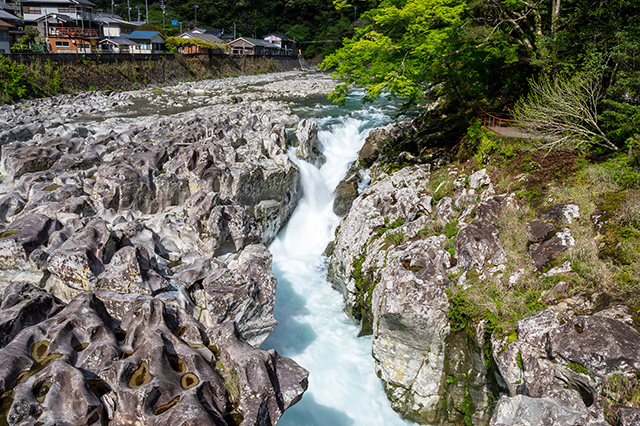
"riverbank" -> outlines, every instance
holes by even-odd
[[[52,55],[13,55],[10,61],[4,57],[0,57],[0,99],[0,104],[25,99],[53,96],[60,94],[74,94],[86,91],[122,91],[135,90],[150,86],[163,86],[185,81],[196,81],[229,76],[249,75],[289,71],[299,68],[300,64],[297,58],[283,57],[234,57],[227,55],[177,55],[138,55],[134,56],[118,55],[103,56],[99,55],[61,55],[55,60],[51,60]]]

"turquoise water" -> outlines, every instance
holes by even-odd
[[[273,257],[273,268],[278,281],[275,309],[275,317],[280,323],[261,347],[275,349],[282,355],[292,358],[310,372],[308,390],[299,403],[286,412],[278,424],[292,426],[404,425],[408,423],[392,410],[381,383],[375,374],[370,337],[357,337],[359,329],[345,314],[343,297],[326,281],[328,260],[322,253],[332,239],[340,219],[332,211],[335,188],[355,159],[369,132],[373,128],[389,123],[397,108],[390,104],[360,106],[358,96],[350,97],[346,107],[329,106],[305,109],[301,116],[314,117],[320,126],[319,145],[327,160],[320,169],[297,159],[291,150],[291,155],[301,171],[304,195],[287,225],[279,234],[270,247]]]

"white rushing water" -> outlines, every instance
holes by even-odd
[[[353,425],[372,426],[407,425],[391,408],[380,381],[375,374],[370,337],[357,338],[359,328],[344,314],[344,298],[326,281],[328,260],[322,253],[333,238],[339,219],[332,211],[335,188],[357,156],[370,129],[388,123],[392,109],[370,106],[342,117],[327,117],[317,120],[321,130],[319,134],[320,148],[326,157],[326,163],[319,169],[303,161],[293,159],[301,170],[304,195],[287,225],[270,247],[273,257],[273,270],[278,279],[275,314],[279,324],[262,347],[275,349],[282,355],[292,358],[310,372],[308,389],[301,401],[285,413],[278,424],[288,426],[345,426]]]

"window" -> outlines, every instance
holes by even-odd
[[[86,43],[80,43],[79,45],[78,43],[78,48],[81,49],[90,49],[90,44]]]
[[[58,12],[63,13],[75,13],[75,8],[70,6],[59,6],[58,8]]]
[[[156,51],[162,51],[163,47],[163,44],[159,43],[153,43],[153,50]]]
[[[41,13],[41,9],[40,6],[23,6],[23,13],[26,14],[39,14]]]
[[[69,41],[55,41],[55,46],[58,47],[69,47],[70,45]]]

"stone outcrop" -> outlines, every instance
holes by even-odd
[[[5,360],[0,367],[0,391],[3,395],[2,405],[7,424],[14,425],[29,423],[98,425],[108,423],[116,425],[143,424],[179,424],[234,425],[275,424],[284,411],[299,399],[306,388],[307,372],[293,362],[274,353],[254,348],[243,342],[232,323],[205,328],[173,303],[149,299],[133,304],[120,321],[111,316],[93,292],[83,292],[64,307],[45,292],[34,287],[15,284],[8,287],[4,294],[0,311],[4,324],[21,322],[22,330],[16,335],[11,327],[2,327],[0,356]],[[47,307],[33,317],[34,302]]]
[[[10,425],[37,422],[44,424],[130,424],[134,421],[146,424],[275,424],[284,410],[297,401],[306,387],[306,371],[273,351],[256,350],[277,324],[273,316],[276,280],[271,270],[271,255],[265,247],[288,220],[300,196],[299,171],[288,155],[288,131],[300,122],[285,103],[271,100],[276,95],[293,97],[328,93],[335,84],[328,76],[315,79],[313,85],[300,73],[290,73],[286,84],[272,81],[272,76],[192,83],[125,93],[93,93],[36,100],[0,107],[0,193],[0,290],[7,292],[0,310],[1,341],[10,360],[3,371],[3,413]],[[317,127],[308,122],[304,149],[317,154]],[[259,89],[246,91],[256,81]]]
[[[356,198],[338,230],[332,252],[329,277],[345,296],[346,310],[353,318],[360,321],[363,333],[373,333],[372,353],[376,362],[376,372],[382,380],[393,407],[406,418],[424,424],[461,424],[466,416],[478,425],[487,424],[491,415],[491,384],[487,380],[486,358],[483,327],[476,329],[476,340],[470,339],[464,331],[452,329],[447,313],[450,304],[446,291],[452,284],[449,275],[456,260],[446,248],[452,242],[441,232],[445,217],[453,220],[460,214],[452,208],[453,200],[442,200],[434,207],[429,165],[404,168],[377,181]],[[469,259],[468,268],[474,266],[483,270],[486,262],[503,252],[498,243],[494,223],[505,202],[505,197],[491,197],[484,189],[490,183],[479,179],[476,188],[465,189],[465,196],[476,201],[485,200],[476,207],[476,216],[458,235],[468,228],[468,236],[474,230],[481,233],[484,239],[479,242],[473,237],[466,243],[456,237],[456,247]],[[458,264],[465,261],[458,257]]]
[[[577,316],[571,311],[565,311],[559,306],[542,311],[538,315],[519,321],[517,329],[517,339],[511,341],[507,338],[494,342],[494,358],[509,389],[509,396],[502,397],[496,407],[491,424],[498,425],[529,424],[533,425],[554,424],[562,425],[579,424],[604,426],[608,424],[604,419],[603,404],[608,396],[603,390],[604,383],[614,375],[637,374],[640,370],[640,333],[612,313],[620,311],[625,317],[626,307],[613,308],[591,316]],[[528,413],[527,423],[518,423],[518,416]]]
[[[310,163],[320,167],[325,160],[323,154],[321,154],[318,148],[318,127],[317,123],[309,119],[303,119],[298,124],[296,131],[296,136],[298,143],[298,147],[295,154],[300,158]]]

